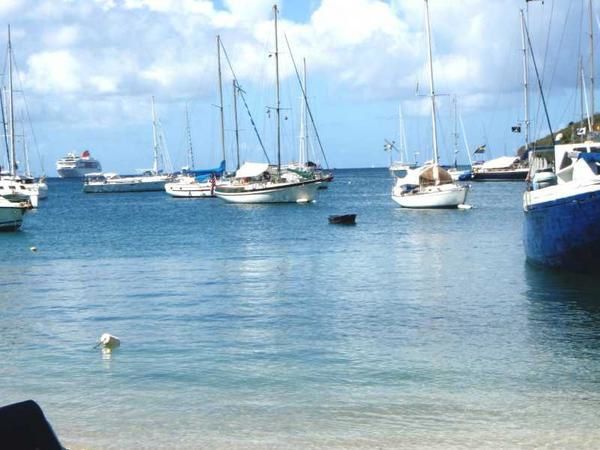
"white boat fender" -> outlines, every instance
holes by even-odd
[[[35,252],[37,251],[37,247],[33,246],[31,248],[30,246],[30,251]]]
[[[472,209],[473,206],[468,204],[460,204],[459,206],[458,204],[458,209],[464,210],[468,210]]]
[[[120,340],[119,338],[108,333],[105,333],[100,336],[98,343],[96,344],[94,348],[97,348],[98,346],[102,346],[103,348],[112,349],[120,346]]]

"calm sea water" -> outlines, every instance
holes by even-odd
[[[483,448],[546,447],[599,448],[600,442],[600,289],[594,279],[536,270],[525,263],[521,241],[521,183],[474,184],[468,201],[476,207],[468,211],[414,211],[400,209],[389,197],[392,181],[386,170],[337,170],[335,182],[311,205],[228,205],[216,199],[192,200],[173,199],[162,193],[85,195],[78,181],[49,180],[50,198],[28,216],[21,233],[0,234],[0,399],[2,404],[33,398],[41,405],[63,444],[74,449],[319,448]],[[104,331],[121,337],[122,346],[110,355],[92,347]],[[328,225],[328,214],[357,212],[355,227]]]

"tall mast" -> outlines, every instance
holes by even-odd
[[[218,73],[219,95],[220,102],[219,105],[220,114],[221,130],[221,140],[222,160],[226,160],[225,151],[224,121],[223,95],[222,83],[221,64],[221,44],[220,35],[217,35],[217,51]]]
[[[303,57],[303,86],[304,90],[303,95],[301,99],[300,133],[299,164],[301,165],[305,164],[308,160],[308,138],[307,115],[306,100],[304,96],[307,95],[307,86],[306,65],[306,61]]]
[[[529,110],[528,80],[528,73],[527,50],[525,31],[525,17],[523,9],[520,10],[521,20],[522,48],[523,60],[523,72],[524,104],[524,114],[525,136],[525,152],[529,151],[529,133],[530,129]]]
[[[280,119],[280,97],[279,74],[278,36],[277,17],[278,11],[277,4],[273,6],[274,15],[275,37],[275,52],[274,54],[275,58],[276,80],[276,114],[277,136],[277,170],[279,175],[281,171],[281,142]]]
[[[233,79],[233,99],[234,119],[235,127],[236,149],[236,158],[237,156],[236,170],[239,170],[240,166],[240,157],[239,136],[238,119],[237,106],[237,102],[238,88],[237,83],[235,79]]]
[[[594,126],[595,102],[594,87],[594,44],[593,21],[593,4],[592,0],[589,0],[589,10],[590,32],[590,88],[591,94],[590,98],[591,118],[590,122],[592,127]]]
[[[458,124],[457,103],[457,99],[456,95],[453,96],[454,116],[454,130],[453,134],[454,140],[454,164],[455,168],[457,168],[457,164],[458,144]]]
[[[152,96],[152,113],[153,135],[153,165],[152,169],[154,175],[158,173],[159,146],[159,142],[157,128],[157,123],[155,109],[155,105],[154,96]]]
[[[429,66],[430,84],[430,92],[432,116],[432,133],[433,155],[433,162],[436,166],[439,162],[439,158],[437,142],[436,117],[435,96],[434,80],[433,73],[432,50],[430,22],[428,0],[425,0],[426,12],[426,19],[428,43]]]
[[[17,171],[16,152],[15,143],[14,120],[13,88],[12,63],[12,50],[10,30],[10,25],[8,25],[8,64],[9,86],[9,122],[10,144],[10,175],[16,176]]]
[[[189,112],[187,104],[186,105],[185,111],[186,123],[186,130],[188,141],[188,164],[191,170],[195,168],[194,156],[193,152],[191,132],[190,127]]]

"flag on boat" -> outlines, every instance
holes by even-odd
[[[577,128],[576,131],[576,135],[579,136],[584,136],[586,133],[586,127],[581,127],[583,128]]]
[[[483,144],[476,148],[476,151],[475,149],[474,154],[477,154],[484,153],[486,149],[486,144]]]
[[[513,126],[511,127],[511,131],[514,133],[520,133],[521,131],[521,126],[519,125],[515,126]]]

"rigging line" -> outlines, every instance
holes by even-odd
[[[6,118],[3,98],[4,96],[4,91],[3,86],[0,86],[0,107],[2,110],[2,122],[3,128],[4,142],[6,147],[7,161],[10,165],[10,154],[8,138],[8,134]],[[6,73],[6,68],[7,64],[6,57],[4,60],[3,75]],[[4,76],[1,80],[4,81]],[[8,53],[8,48],[6,49],[7,53]]]
[[[554,9],[554,2],[551,2],[551,6],[548,24],[546,27],[548,31],[546,37],[546,41],[544,51],[543,67],[542,68],[541,83],[544,84],[545,79],[545,75],[548,59],[547,57],[549,49],[549,44],[552,26]],[[539,119],[540,111],[542,106],[540,101],[538,101],[534,122],[536,125],[536,131],[535,135],[539,137],[541,126]],[[549,92],[551,89],[551,82],[548,88]]]
[[[20,71],[15,58],[13,57],[13,63],[16,70],[18,83],[21,91],[21,95],[29,127],[31,134],[33,140],[34,146],[40,167],[42,171],[42,175],[45,175],[45,169],[43,163],[43,159],[40,153],[36,135],[33,128],[31,116],[29,110],[27,99],[24,93],[23,83],[21,78]]]
[[[543,103],[545,114],[547,121],[552,141],[552,144],[554,144],[554,135],[551,124],[543,91],[542,84],[540,80],[539,72],[535,58],[534,51],[532,47],[527,24],[528,23],[524,22],[524,26],[529,47],[531,56],[535,71],[541,98]]]
[[[251,113],[248,105],[245,98],[245,93],[241,87],[234,71],[230,60],[227,52],[221,39],[220,44],[222,49],[226,60],[231,72],[233,77],[235,80],[238,87],[238,91],[242,100],[254,130],[260,146],[266,158],[268,163],[271,164],[267,153]]]
[[[329,168],[329,166],[316,125],[314,119],[311,109],[308,103],[308,101],[304,87],[302,83],[296,63],[286,34],[284,34],[287,46],[289,50],[291,59],[294,67],[298,82],[299,82],[303,97],[304,97],[305,105],[309,114],[317,140],[320,149],[327,169]]]

